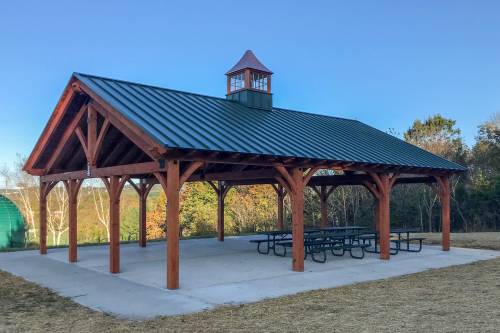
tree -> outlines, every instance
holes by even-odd
[[[38,212],[38,203],[39,199],[38,182],[37,178],[24,172],[22,169],[26,159],[17,154],[17,159],[14,165],[14,169],[12,173],[6,173],[9,175],[10,179],[9,183],[13,186],[11,199],[17,204],[23,214],[24,217],[27,224],[27,242],[38,240],[36,220]]]
[[[52,189],[48,197],[47,214],[47,225],[48,229],[52,236],[52,244],[57,246],[61,244],[61,238],[63,234],[67,232],[69,228],[68,223],[68,218],[67,214],[68,208],[68,197],[67,192],[65,188],[61,183]]]
[[[97,218],[100,224],[104,227],[106,234],[107,239],[108,243],[110,240],[109,217],[109,201],[108,196],[103,192],[107,191],[101,186],[99,186],[99,180],[91,180],[89,187],[96,213],[97,213]]]
[[[467,149],[463,142],[460,129],[456,128],[456,121],[454,120],[445,118],[438,114],[428,117],[425,121],[415,120],[412,126],[403,134],[406,141],[422,148],[444,158],[465,164],[467,153]],[[428,231],[433,232],[433,212],[437,197],[436,192],[425,187],[421,187],[422,203],[427,214],[428,222]],[[452,197],[455,195],[452,191]]]
[[[438,114],[428,118],[423,122],[417,119],[413,124],[404,134],[404,139],[410,143],[420,147],[437,155],[458,162],[465,162],[466,148],[463,142],[460,129],[456,128],[456,121],[454,120],[445,118]]]
[[[484,181],[492,178],[496,175],[500,174],[500,112],[495,114],[487,121],[479,126],[479,130],[476,139],[476,143],[472,151],[472,158],[474,181]]]

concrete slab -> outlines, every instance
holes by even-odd
[[[200,311],[221,305],[245,303],[316,289],[333,287],[360,282],[392,277],[438,268],[500,257],[500,252],[495,251],[454,248],[448,253],[435,246],[425,246],[421,253],[401,253],[386,261],[380,261],[376,255],[369,254],[361,261],[346,256],[340,257],[329,256],[327,263],[321,264],[306,260],[304,274],[291,271],[291,257],[284,258],[271,255],[261,255],[256,252],[255,245],[248,242],[253,236],[227,237],[225,243],[212,239],[185,240],[180,242],[181,254],[181,289],[174,291],[165,290],[165,242],[149,243],[147,248],[141,248],[136,244],[121,245],[121,273],[115,275],[108,273],[108,246],[79,247],[79,261],[74,264],[67,263],[67,249],[53,249],[45,256],[40,256],[37,251],[27,251],[0,253],[0,268],[51,289],[85,306],[119,316],[134,319],[144,319],[162,315],[173,315]]]

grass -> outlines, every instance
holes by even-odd
[[[447,332],[463,331],[484,332],[497,332],[500,326],[500,259],[496,259],[430,271],[394,278],[329,289],[313,291],[259,302],[241,306],[229,306],[190,315],[163,317],[148,321],[132,322],[87,309],[66,298],[57,295],[46,289],[0,270],[0,332],[45,332],[49,331],[94,332],[164,332],[175,331],[198,332],[231,332],[320,331],[337,332],[348,331],[371,332],[428,332],[432,331]],[[453,235],[455,246],[475,244],[471,236]],[[500,250],[500,242],[496,241],[499,232],[478,235],[491,243],[493,247]]]
[[[451,245],[456,247],[477,248],[495,250],[500,250],[500,232],[475,232],[471,233],[451,233]],[[426,238],[426,244],[441,244],[441,233],[425,233],[421,235]]]

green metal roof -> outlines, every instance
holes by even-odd
[[[21,213],[17,207],[13,202],[3,195],[0,195],[0,248],[20,246],[24,246],[24,221],[23,217]]]
[[[467,170],[460,165],[442,158],[367,125],[360,121],[277,108],[270,110],[262,110],[250,108],[236,102],[224,99],[129,82],[76,73],[76,77],[115,109],[167,148],[177,148],[242,153],[339,161],[460,171]]]

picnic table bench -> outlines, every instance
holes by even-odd
[[[390,243],[394,245],[390,249],[390,255],[396,255],[399,251],[414,252],[420,252],[422,249],[422,243],[425,238],[423,237],[410,237],[410,233],[417,233],[421,230],[417,228],[395,228],[390,230],[391,236]],[[365,252],[374,253],[380,253],[379,244],[379,235],[378,231],[371,231],[360,235],[359,238],[364,244],[368,244],[374,249],[367,248]],[[418,243],[418,248],[412,248],[411,244],[416,242]],[[406,233],[406,238],[401,236]],[[402,248],[401,244],[407,245]]]
[[[274,231],[270,231],[260,232],[259,234],[267,236],[266,238],[260,239],[253,239],[249,242],[257,244],[257,249],[258,253],[263,254],[269,254],[270,250],[273,250],[273,253],[278,256],[285,256],[287,253],[282,253],[276,252],[276,243],[280,241],[292,241],[292,230],[276,230]],[[317,232],[318,229],[306,229],[304,232],[305,236],[310,233]],[[266,245],[265,250],[260,249],[262,244]]]
[[[304,238],[304,257],[306,260],[308,255],[310,255],[313,261],[322,263],[326,262],[326,251],[331,251],[332,254],[336,256],[343,256],[346,251],[349,252],[351,257],[356,259],[360,259],[364,258],[365,248],[369,246],[368,244],[363,244],[356,240],[353,233],[331,233],[317,232],[317,233],[306,235]],[[283,255],[286,255],[286,248],[290,248],[294,245],[292,241],[280,241],[275,244],[284,248]],[[361,252],[359,255],[352,251],[359,248]],[[322,254],[321,258],[317,258],[317,254]],[[341,251],[340,254],[335,251]]]

